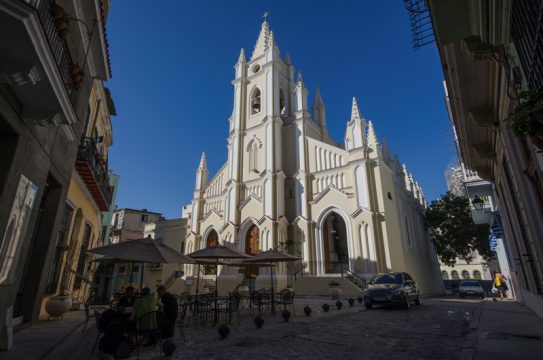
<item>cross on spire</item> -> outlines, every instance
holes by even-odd
[[[265,10],[262,17],[264,20],[264,22],[267,22],[267,17],[269,16],[269,12],[266,10]]]

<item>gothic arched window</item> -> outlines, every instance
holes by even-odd
[[[257,88],[252,92],[250,105],[251,109],[251,115],[257,114],[261,112],[262,107],[261,106],[261,93],[260,89]]]
[[[257,166],[258,166],[257,162],[258,154],[258,150],[256,142],[252,142],[254,143],[250,144],[248,149],[249,155],[248,153],[249,159],[249,171],[257,171]]]
[[[451,273],[453,281],[454,280],[458,280],[460,279],[459,276],[458,272],[455,270],[454,269]]]
[[[447,280],[449,279],[449,275],[447,271],[442,271],[442,279]]]
[[[470,274],[467,270],[463,270],[465,271],[462,271],[462,278],[465,280],[469,280],[470,278]]]
[[[474,270],[473,275],[474,279],[481,280],[481,272],[477,270]]]

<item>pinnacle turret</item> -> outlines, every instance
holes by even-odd
[[[378,144],[379,143],[374,129],[373,124],[371,121],[369,121],[368,126],[367,141],[367,145],[370,147],[375,149]]]
[[[302,74],[299,70],[298,72],[297,79],[297,83],[302,83],[303,85],[303,81]]]
[[[352,103],[351,120],[360,119],[361,119],[359,110],[356,98],[354,97],[353,96]]]
[[[207,166],[205,152],[203,152],[201,158],[200,163],[198,169],[207,169]]]
[[[239,59],[238,57],[238,62],[243,63],[247,62],[246,61],[245,52],[243,47],[240,52]]]
[[[313,101],[313,108],[315,108],[319,106],[324,106],[320,92],[320,89],[317,87],[316,86],[315,93]]]
[[[287,65],[291,65],[291,58],[289,52],[286,52],[285,58],[285,62]]]

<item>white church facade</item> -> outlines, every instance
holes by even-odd
[[[300,74],[296,76],[289,55],[282,57],[270,26],[264,21],[253,53],[247,62],[243,48],[235,66],[234,93],[234,107],[229,122],[227,161],[210,180],[204,154],[197,170],[193,201],[186,208],[186,215],[189,219],[185,249],[187,253],[218,243],[234,247],[243,252],[253,254],[272,248],[284,249],[300,257],[306,274],[314,276],[329,276],[344,269],[366,276],[382,271],[407,271],[418,282],[423,293],[439,293],[443,289],[437,258],[424,226],[423,217],[426,201],[419,185],[400,163],[397,155],[391,156],[385,141],[380,142],[372,124],[361,116],[357,103],[353,97],[351,119],[347,122],[344,143],[340,144],[328,135],[326,112],[319,90],[315,91],[311,109],[308,100],[308,91]],[[221,270],[222,283],[236,285],[246,276],[225,268]],[[284,279],[285,267],[280,267],[276,279],[280,284]],[[251,274],[265,281],[262,269],[260,274]]]

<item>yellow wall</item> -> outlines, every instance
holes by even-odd
[[[50,296],[58,294],[60,290],[60,284],[66,263],[70,261],[73,271],[77,270],[79,255],[83,239],[86,223],[92,228],[89,245],[88,249],[102,245],[99,240],[102,226],[101,221],[101,214],[88,190],[76,171],[73,172],[68,193],[67,203],[74,208],[72,214],[67,236],[68,246],[75,248],[75,255],[68,260],[68,254],[70,250],[65,251],[60,273],[59,285],[55,294],[46,294],[42,302],[42,307],[40,313],[40,318],[47,317],[44,307],[46,302]],[[88,295],[88,285],[82,282],[81,287],[81,291],[73,289],[75,278],[71,273],[67,279],[68,292],[74,296],[79,295],[85,300]],[[85,269],[87,269],[88,264],[94,258],[88,255]],[[92,280],[92,273],[85,271],[85,277]]]

